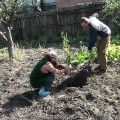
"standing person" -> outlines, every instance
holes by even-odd
[[[33,88],[40,88],[39,92],[39,96],[43,96],[44,97],[49,95],[50,93],[49,94],[49,89],[55,78],[55,74],[68,74],[70,71],[69,67],[68,67],[64,65],[58,65],[58,61],[57,63],[58,60],[56,52],[52,50],[51,50],[47,53],[46,53],[44,57],[36,64],[31,73],[30,78],[30,83]]]
[[[97,44],[97,54],[98,58],[99,66],[95,69],[96,73],[105,73],[107,68],[107,60],[108,50],[108,46],[110,42],[111,31],[109,27],[95,17],[93,16],[89,17],[91,18],[82,17],[81,20],[81,25],[84,29],[88,28],[89,34],[89,39],[88,48],[89,52],[91,52],[93,47],[96,42]]]

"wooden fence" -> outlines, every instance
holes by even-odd
[[[62,32],[68,32],[66,33],[74,35],[77,34],[81,34],[83,33],[82,29],[80,25],[80,20],[82,16],[88,16],[95,11],[95,9],[87,8],[85,9],[79,9],[66,11],[44,12],[37,14],[29,16],[22,15],[17,17],[13,22],[13,34],[15,38],[15,39],[20,40],[25,39],[38,38],[42,36],[49,35],[56,35],[61,33]]]
[[[64,32],[66,32],[70,34],[75,34],[80,32],[81,31],[80,22],[79,22],[82,15],[77,13],[69,14],[70,13],[65,14],[56,12],[51,13],[47,13],[41,13],[38,15],[24,16],[20,16],[16,18],[13,22],[13,28],[14,36],[18,39],[36,38],[46,35],[56,35],[63,31]]]

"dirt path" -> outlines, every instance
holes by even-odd
[[[62,82],[68,78],[69,77],[58,76],[57,75],[56,80],[52,86],[51,91],[51,100],[49,101],[46,100],[37,96],[37,90],[34,91],[30,86],[29,83],[29,75],[33,67],[39,59],[44,51],[46,50],[44,49],[30,49],[25,51],[26,53],[25,59],[21,62],[17,62],[14,64],[9,63],[4,61],[0,63],[1,68],[0,71],[0,81],[1,79],[0,86],[0,120],[120,120],[120,62],[112,63],[114,64],[109,65],[108,70],[109,71],[105,74],[100,76],[94,75],[93,77],[89,77],[88,81],[87,82],[88,84],[82,88],[78,87],[65,87],[64,89],[58,90],[57,91],[57,86],[61,84]],[[60,53],[62,52],[59,48],[58,52]],[[60,58],[61,62],[63,57],[62,55]]]

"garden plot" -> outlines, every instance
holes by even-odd
[[[14,64],[6,61],[1,61],[0,66],[1,66],[0,73],[0,78],[1,82],[0,83],[0,120],[57,120],[115,120],[113,119],[120,120],[120,62],[112,62],[108,67],[107,73],[99,76],[97,75],[89,76],[89,74],[86,75],[86,69],[82,69],[78,72],[79,71],[73,71],[73,75],[72,73],[71,76],[56,76],[56,79],[53,84],[51,88],[51,99],[40,98],[38,95],[38,90],[32,89],[29,83],[29,76],[32,69],[37,62],[42,56],[42,55],[47,49],[38,48],[40,49],[28,49],[24,51],[25,58],[20,61],[14,61]],[[75,84],[74,79],[79,79],[77,78],[85,80],[84,85],[80,86]],[[63,52],[61,49],[57,49],[58,53],[61,53],[60,58],[60,62],[64,62]],[[74,77],[79,74],[81,76]],[[80,74],[82,70],[82,76]]]

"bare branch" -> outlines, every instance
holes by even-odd
[[[0,35],[5,41],[9,41],[8,40],[4,34],[4,33],[0,31]]]

